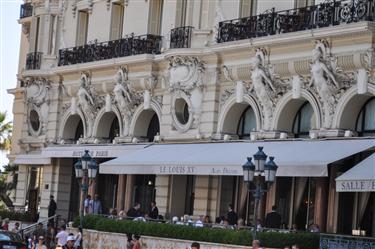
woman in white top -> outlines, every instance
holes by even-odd
[[[81,246],[82,234],[82,229],[83,228],[79,227],[79,231],[76,235],[75,238],[74,247],[75,249],[79,249],[83,247]]]
[[[39,236],[38,240],[38,244],[35,245],[31,248],[34,249],[47,249],[47,248],[44,244],[44,238],[43,236]]]

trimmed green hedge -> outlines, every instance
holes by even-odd
[[[225,244],[242,245],[251,245],[252,237],[250,230],[238,230],[240,231],[226,229],[204,228],[199,228],[188,226],[167,224],[152,222],[138,222],[126,220],[119,221],[92,215],[86,215],[83,221],[84,228],[93,230],[127,234],[137,234],[149,236],[169,238],[209,242]],[[266,232],[256,233],[259,239],[265,247],[278,248],[282,248],[286,245],[298,244],[305,249],[315,249],[319,248],[319,234],[311,233],[288,233]],[[80,221],[78,216],[74,221],[74,226],[77,227]]]
[[[30,222],[34,222],[33,218],[30,214],[26,212],[24,213],[12,211],[6,210],[0,210],[0,217],[3,219],[8,218],[11,220],[17,221]]]

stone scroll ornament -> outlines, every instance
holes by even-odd
[[[28,120],[28,130],[30,135],[37,137],[41,135],[46,134],[48,121],[49,106],[50,102],[49,97],[49,93],[51,86],[51,82],[44,78],[27,78],[26,81],[26,91],[25,95],[26,99]],[[31,123],[31,119],[30,115],[33,110],[38,114],[34,116],[38,119],[33,121],[39,123],[38,127],[33,127]]]
[[[129,133],[129,127],[131,118],[136,108],[140,105],[141,101],[141,96],[131,89],[129,80],[128,79],[128,72],[126,68],[120,67],[115,76],[115,81],[116,83],[113,90],[113,101],[120,113],[122,117],[124,126],[123,136],[127,136]]]
[[[202,110],[203,92],[203,75],[205,70],[204,63],[195,57],[185,56],[173,56],[169,58],[169,67],[165,76],[166,82],[167,80],[169,90],[172,95],[171,109],[174,126],[179,132],[185,132],[190,129],[199,127],[199,122]],[[184,98],[189,107],[189,113],[192,117],[191,122],[182,126],[174,116],[174,103],[177,98]]]
[[[324,40],[316,40],[315,47],[312,51],[311,74],[311,79],[308,87],[318,98],[323,110],[323,119],[322,128],[326,129],[331,128],[333,116],[335,111],[335,107],[342,93],[354,83],[349,78],[349,77],[342,72],[337,65],[337,59],[331,55],[328,42]]]

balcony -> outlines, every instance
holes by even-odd
[[[162,41],[162,36],[148,34],[146,35],[138,36],[130,35],[126,37],[121,39],[104,42],[99,43],[95,42],[91,44],[69,48],[59,50],[59,60],[58,65],[61,66],[90,62],[102,60],[122,57],[135,55],[142,54],[160,54],[161,47]]]
[[[32,16],[33,8],[32,4],[30,3],[24,3],[26,4],[22,4],[20,10],[20,19]]]
[[[36,70],[40,69],[41,65],[42,56],[42,52],[30,52],[32,53],[28,53],[26,57],[26,70]]]
[[[184,26],[186,27],[181,27],[175,28],[171,30],[170,39],[170,47],[171,49],[176,48],[190,48],[191,46],[191,39],[193,27],[189,26]]]
[[[324,27],[334,26],[342,24],[363,21],[373,21],[375,18],[375,0],[351,0],[337,1],[333,0],[324,2],[318,5],[282,11],[276,12],[274,10],[268,11],[260,15],[237,19],[220,22],[217,38],[217,42],[220,43],[258,37],[299,31]]]

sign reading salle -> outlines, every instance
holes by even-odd
[[[336,182],[336,191],[339,192],[375,192],[375,179],[373,180],[341,180]]]

